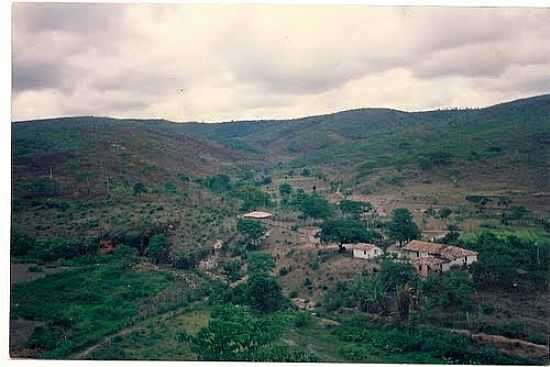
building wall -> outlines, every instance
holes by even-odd
[[[353,249],[353,257],[356,258],[371,259],[381,255],[382,254],[381,250],[374,249],[367,251],[362,250],[358,249]]]
[[[404,251],[405,255],[411,259],[415,259],[419,257],[422,257],[430,255],[426,252],[418,252],[408,251]]]

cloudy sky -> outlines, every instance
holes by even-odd
[[[550,9],[369,7],[362,5],[212,5],[74,4],[16,3],[13,7],[13,120],[72,115],[94,115],[124,117],[159,117],[177,121],[214,121],[243,119],[296,117],[361,107],[389,107],[407,110],[421,110],[444,107],[483,106],[517,98],[550,92]]]

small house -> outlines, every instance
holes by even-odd
[[[250,219],[256,219],[260,220],[269,219],[272,217],[272,214],[267,212],[257,211],[252,211],[254,212],[247,213],[243,215],[243,218]]]
[[[383,250],[380,248],[372,244],[360,243],[351,245],[349,244],[344,244],[343,247],[346,248],[352,247],[352,253],[354,258],[371,259],[375,258],[383,254]]]

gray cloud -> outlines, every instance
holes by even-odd
[[[354,6],[192,5],[15,3],[13,13],[13,111],[15,120],[55,115],[88,114],[134,117],[161,117],[177,120],[223,120],[249,118],[291,117],[365,106],[383,106],[408,109],[422,109],[455,105],[477,106],[548,91],[550,70],[550,43],[546,41],[550,30],[550,11],[546,9],[403,8]]]

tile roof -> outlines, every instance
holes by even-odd
[[[446,246],[446,245],[416,240],[412,240],[403,247],[403,250],[407,251],[416,252],[425,252],[431,254],[440,254]]]
[[[416,240],[413,240],[403,247],[403,250],[407,251],[416,252],[424,252],[430,255],[436,255],[444,258],[449,260],[453,260],[464,257],[471,256],[476,256],[479,254],[477,252],[465,249],[459,247],[428,242]]]

